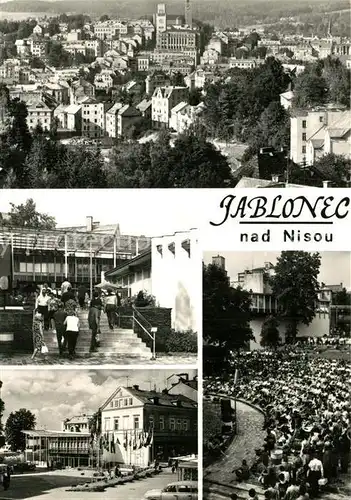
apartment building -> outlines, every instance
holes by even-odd
[[[170,50],[180,52],[186,49],[197,49],[199,41],[199,36],[198,32],[192,30],[186,29],[172,29],[156,33],[156,48],[162,50]]]
[[[55,104],[46,99],[44,95],[39,95],[30,99],[26,102],[28,114],[27,117],[27,124],[30,131],[34,130],[37,126],[41,126],[44,131],[49,132],[53,124]]]
[[[138,121],[142,116],[140,111],[136,107],[128,105],[124,105],[121,103],[115,103],[106,113],[106,132],[107,136],[115,138],[118,137],[122,137],[126,132],[128,128],[132,126],[134,122]]]
[[[89,98],[82,103],[82,135],[93,139],[96,138],[102,138],[105,134],[105,113],[110,106],[111,108],[111,104],[103,103],[99,102],[93,98]]]
[[[304,164],[311,161],[320,154],[316,152],[324,143],[324,137],[323,132],[328,126],[341,120],[344,126],[344,116],[345,110],[338,108],[319,107],[309,110],[294,110],[290,119],[291,128],[290,135],[290,157],[296,164]],[[343,151],[345,151],[344,141],[347,140],[347,129],[342,138],[335,141],[332,146],[327,146],[327,150],[333,149]],[[338,127],[333,127],[332,135],[336,133],[343,133],[345,127],[339,130]],[[312,141],[309,145],[309,152],[307,156],[308,141]]]
[[[179,103],[187,100],[189,91],[188,87],[182,87],[168,86],[166,87],[160,87],[156,88],[152,96],[152,121],[154,126],[158,128],[168,128],[171,115],[171,110]]]

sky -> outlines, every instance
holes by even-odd
[[[212,257],[221,254],[226,260],[226,268],[231,280],[236,281],[238,273],[246,269],[250,269],[264,265],[264,262],[270,262],[275,265],[276,259],[280,254],[280,252],[223,252],[214,251],[210,252],[204,252],[204,260],[205,264],[211,263]],[[343,283],[344,288],[351,289],[351,252],[335,252],[321,252],[321,264],[319,277],[319,281],[329,285]]]
[[[197,227],[198,219],[197,211],[191,211],[192,190],[138,190],[115,190],[103,189],[89,190],[82,189],[74,190],[2,190],[0,200],[0,212],[10,212],[10,201],[16,205],[25,203],[27,199],[31,198],[35,201],[37,210],[55,217],[58,227],[63,226],[85,225],[86,216],[93,216],[94,221],[103,224],[120,224],[121,234],[133,235],[156,236],[171,234],[177,231],[185,231]]]
[[[46,369],[27,370],[17,369],[0,369],[0,379],[3,383],[1,391],[1,397],[6,405],[3,420],[4,425],[9,414],[22,408],[29,410],[36,415],[37,428],[45,428],[49,430],[62,430],[62,420],[84,413],[93,414],[119,386],[134,385],[139,385],[141,389],[149,390],[154,388],[155,383],[157,391],[167,387],[167,378],[173,374],[182,373],[189,373],[189,377],[193,378],[196,374],[196,370],[185,370],[181,369],[163,370],[158,369],[150,370],[128,370]]]

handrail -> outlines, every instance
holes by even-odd
[[[138,309],[133,305],[132,306],[132,310],[138,314],[140,316],[150,329],[152,328],[152,325]]]
[[[143,331],[151,338],[152,342],[152,360],[156,360],[156,336],[157,328],[153,327],[152,326],[148,320],[133,306],[133,331],[135,326],[135,321]],[[146,322],[149,326],[150,332],[138,319],[135,313],[139,314],[140,318]]]

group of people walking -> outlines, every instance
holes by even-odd
[[[75,294],[70,283],[66,281],[62,285],[60,290],[56,293],[51,290],[45,282],[38,291],[36,300],[33,324],[33,341],[34,347],[32,359],[39,353],[43,354],[44,356],[48,354],[48,349],[45,342],[44,332],[51,330],[56,335],[58,347],[59,355],[64,356],[68,350],[68,358],[73,360],[76,356],[76,348],[80,327],[80,323],[78,315],[78,307],[82,310],[89,308],[88,318],[89,326],[92,332],[90,347],[90,352],[95,352],[99,345],[101,311],[105,311],[107,316],[110,329],[115,328],[117,307],[119,304],[119,299],[112,289],[107,289],[107,294],[103,299],[100,291],[94,290],[92,299],[82,285]]]

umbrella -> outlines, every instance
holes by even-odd
[[[113,289],[121,289],[121,287],[115,284],[105,281],[95,286],[95,288],[104,289],[112,288]]]

